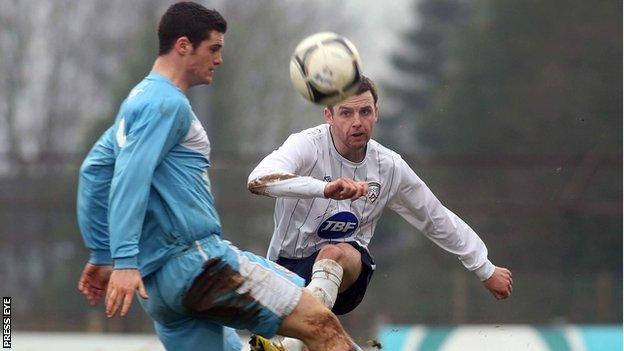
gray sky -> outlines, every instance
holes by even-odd
[[[400,47],[400,34],[412,24],[413,18],[412,6],[413,0],[393,0],[389,1],[367,0],[350,0],[344,2],[346,11],[357,25],[357,34],[350,34],[352,40],[360,52],[366,74],[374,78],[386,76],[390,73],[389,55]]]

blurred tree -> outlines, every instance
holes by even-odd
[[[452,67],[451,58],[449,52],[454,34],[464,27],[468,21],[471,9],[470,2],[462,0],[423,0],[413,2],[413,7],[416,26],[402,36],[402,50],[393,54],[391,60],[398,73],[400,78],[392,81],[384,82],[382,91],[395,105],[389,113],[385,113],[380,121],[379,136],[381,140],[404,150],[415,150],[417,143],[414,138],[416,121],[431,112],[433,92],[442,82]]]
[[[527,275],[537,271],[552,275],[553,279],[534,280],[532,288],[557,293],[558,303],[543,305],[524,316],[545,321],[555,315],[562,315],[572,321],[598,322],[615,321],[621,319],[621,300],[603,296],[596,290],[597,300],[612,307],[612,313],[592,314],[590,308],[573,311],[566,309],[578,298],[572,289],[564,289],[565,282],[607,271],[613,286],[621,286],[622,204],[622,128],[622,44],[620,35],[622,3],[617,1],[586,2],[582,1],[482,1],[474,2],[472,14],[464,25],[445,32],[447,36],[425,34],[440,33],[437,19],[425,23],[406,37],[417,38],[413,60],[395,60],[397,68],[402,73],[407,92],[399,90],[396,94],[402,101],[402,115],[417,111],[415,136],[421,146],[450,167],[428,182],[444,202],[459,204],[451,207],[472,223],[488,245],[495,262],[508,265]],[[434,19],[441,18],[422,1],[419,8]],[[469,314],[488,310],[475,303]],[[600,275],[601,286],[606,285],[605,275]],[[441,192],[435,190],[440,183],[445,185]],[[553,277],[563,272],[564,276],[558,280]],[[446,8],[447,15],[455,13]]]
[[[458,35],[451,57],[459,64],[444,76],[444,82],[431,92],[433,113],[424,115],[419,120],[418,134],[424,144],[438,151],[461,152],[552,154],[580,155],[602,144],[602,150],[613,150],[621,141],[621,128],[613,128],[621,124],[621,39],[613,34],[621,23],[616,13],[621,7],[621,1],[604,1],[594,4],[578,0],[565,2],[513,1],[482,1],[477,3],[477,12],[469,28]]]
[[[0,161],[6,161],[1,166],[4,174],[39,174],[52,171],[61,173],[81,140],[85,124],[97,117],[107,113],[110,103],[108,91],[126,56],[134,48],[125,41],[124,35],[134,33],[139,23],[129,16],[136,12],[140,13],[145,3],[119,1],[102,2],[86,1],[77,3],[69,0],[61,0],[53,2],[35,0],[31,1],[4,2],[0,3],[0,47],[3,57],[0,61],[0,73],[4,78],[0,83],[0,135]]]

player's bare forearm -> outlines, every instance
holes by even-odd
[[[484,286],[493,294],[495,298],[499,300],[507,298],[512,295],[513,282],[512,275],[511,271],[506,268],[500,267],[496,267],[492,276],[483,282]]]
[[[145,290],[141,276],[137,269],[117,269],[112,272],[110,278],[106,295],[106,314],[109,318],[114,316],[119,309],[121,317],[125,316],[128,312],[132,303],[135,291],[139,292],[139,296],[147,300],[148,296]]]

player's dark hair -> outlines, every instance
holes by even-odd
[[[374,104],[376,105],[378,100],[378,94],[376,86],[373,81],[369,78],[363,75],[361,77],[361,81],[354,95],[359,95],[364,93],[368,91],[370,91],[372,96],[374,100]],[[333,109],[334,105],[325,106],[333,112]]]
[[[170,6],[161,19],[158,27],[159,49],[159,55],[167,54],[172,48],[178,38],[186,36],[195,49],[203,40],[209,39],[210,31],[216,31],[221,33],[225,33],[227,29],[227,23],[220,13],[215,10],[207,8],[197,3],[184,1],[176,3]]]

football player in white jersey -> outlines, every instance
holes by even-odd
[[[253,193],[277,198],[274,217],[275,227],[267,257],[306,279],[307,287],[338,315],[351,311],[361,302],[375,267],[374,261],[367,247],[384,208],[391,208],[443,249],[456,255],[468,270],[474,272],[496,299],[508,298],[512,292],[512,274],[508,269],[494,266],[488,259],[486,246],[475,232],[461,219],[442,205],[427,186],[398,154],[371,139],[378,116],[378,96],[375,85],[369,78],[364,77],[355,95],[334,106],[326,106],[323,111],[326,123],[291,135],[281,147],[264,158],[251,173],[248,180],[248,188]],[[287,340],[288,350],[298,349],[293,340]]]

